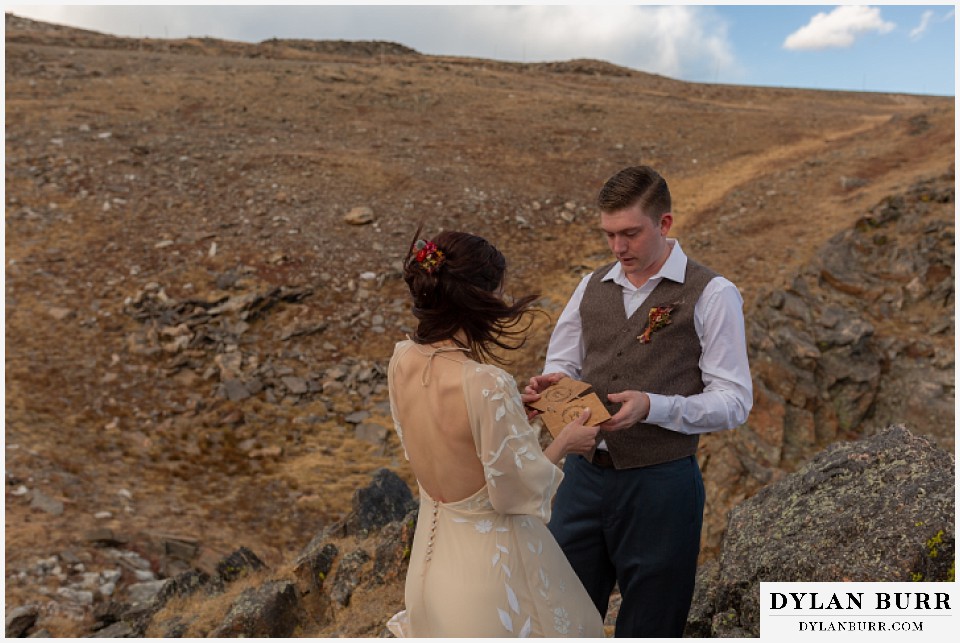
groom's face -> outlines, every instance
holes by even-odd
[[[653,219],[643,212],[640,203],[625,209],[601,213],[601,227],[605,235],[609,247],[619,262],[628,278],[640,278],[644,280],[659,270],[667,254],[667,235],[672,225],[672,214],[666,213]]]

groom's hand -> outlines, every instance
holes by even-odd
[[[622,404],[621,408],[609,419],[599,425],[601,430],[609,431],[627,428],[645,419],[649,413],[650,401],[647,394],[639,391],[629,390],[617,393],[613,393],[606,395],[609,401]]]

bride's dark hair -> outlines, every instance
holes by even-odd
[[[451,340],[470,351],[477,361],[505,363],[505,359],[494,354],[495,346],[506,351],[523,347],[532,320],[525,314],[534,311],[531,307],[538,295],[527,295],[509,304],[500,293],[506,271],[506,259],[498,249],[481,237],[464,232],[442,231],[432,241],[444,257],[438,266],[429,270],[417,261],[417,241],[422,230],[419,226],[404,262],[403,276],[413,298],[413,314],[419,323],[412,339],[419,344]],[[454,335],[462,329],[466,344]]]

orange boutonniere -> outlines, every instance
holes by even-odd
[[[670,324],[671,323],[670,314],[674,307],[673,305],[652,307],[649,312],[648,319],[648,325],[641,334],[637,336],[637,340],[643,344],[650,343],[652,338],[652,333]]]

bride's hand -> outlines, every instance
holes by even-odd
[[[599,430],[598,426],[586,426],[585,422],[589,420],[591,412],[589,408],[584,408],[579,416],[563,428],[557,438],[561,443],[562,455],[573,454],[586,455],[592,452],[596,443],[596,436]]]

